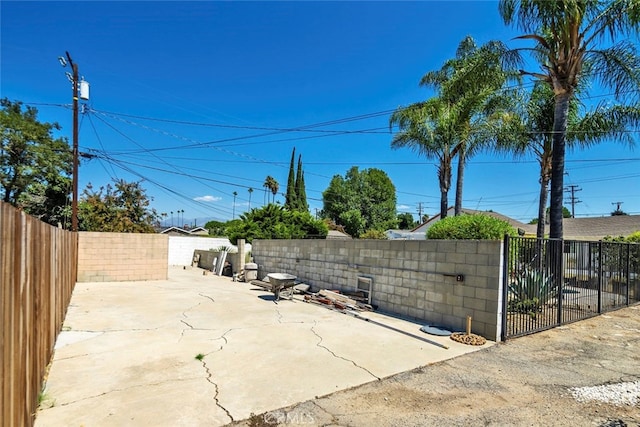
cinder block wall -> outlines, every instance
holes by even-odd
[[[78,282],[130,281],[153,280],[166,280],[168,276],[168,236],[160,234],[84,232],[80,232],[78,242]]]
[[[299,279],[312,286],[312,290],[326,289],[355,290],[359,276],[373,279],[372,304],[378,305],[378,310],[424,322],[441,325],[457,330],[465,330],[467,316],[472,316],[472,331],[491,340],[500,340],[501,311],[502,241],[466,241],[430,240],[419,241],[337,240],[254,240],[252,254],[258,266],[259,279],[271,272],[283,272],[296,275]],[[464,275],[464,280],[458,282],[455,275]]]

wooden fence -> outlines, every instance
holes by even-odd
[[[77,234],[53,227],[25,214],[5,203],[0,202],[0,350],[0,426],[33,426],[39,395],[53,351],[54,345],[61,328],[76,280],[77,253],[78,243]]]

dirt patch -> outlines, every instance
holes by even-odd
[[[472,425],[507,426],[535,425],[556,426],[640,426],[640,404],[613,404],[595,400],[577,400],[572,393],[575,388],[638,382],[640,378],[640,305],[631,307],[540,333],[519,338],[476,352],[400,374],[262,415],[283,425],[370,426],[468,426]],[[244,420],[233,425],[250,425]],[[304,369],[298,374],[304,376]]]

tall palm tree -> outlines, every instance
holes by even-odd
[[[263,186],[265,189],[265,197],[267,194],[267,190],[268,190],[272,193],[273,197],[273,201],[275,202],[275,196],[277,193],[279,189],[279,183],[273,177],[269,175],[265,179]]]
[[[267,204],[267,191],[269,188],[269,180],[270,176],[267,176],[263,184],[264,191],[263,206]]]
[[[274,178],[271,185],[271,189],[270,187],[273,197],[272,202],[275,203],[275,196],[277,195],[279,188],[279,184]]]
[[[252,192],[254,191],[253,188],[250,187],[248,190],[249,196],[248,209],[250,212],[251,208],[251,200]]]
[[[437,170],[440,192],[440,215],[442,219],[447,216],[448,202],[448,193],[451,183],[451,170],[452,160],[461,147],[457,143],[456,128],[457,124],[455,114],[451,106],[439,98],[435,97],[424,102],[412,104],[406,107],[400,107],[390,116],[390,126],[398,126],[399,131],[393,136],[391,147],[395,149],[407,147],[428,158],[436,158],[438,162]]]
[[[551,176],[550,238],[563,238],[562,215],[564,185],[563,181],[569,108],[571,99],[576,95],[576,89],[583,80],[596,79],[607,89],[613,89],[616,101],[623,102],[631,93],[637,96],[640,83],[640,58],[634,45],[631,41],[640,31],[640,3],[636,0],[615,0],[607,2],[592,0],[568,0],[560,1],[538,0],[499,0],[499,11],[506,25],[516,25],[526,33],[518,38],[535,40],[536,44],[532,50],[534,59],[542,66],[542,72],[520,71],[525,75],[530,75],[550,85],[554,93],[554,111]],[[601,46],[607,39],[612,43],[607,47]]]
[[[514,114],[510,117],[511,123],[503,129],[506,137],[499,142],[498,148],[510,151],[517,155],[532,153],[538,160],[540,167],[540,187],[538,211],[537,238],[543,238],[548,191],[551,178],[553,152],[552,148],[555,99],[554,94],[550,87],[542,82],[538,82],[527,97],[521,96],[518,103],[521,107],[516,109]],[[640,106],[627,107],[620,105],[611,106],[603,104],[598,105],[592,110],[581,115],[577,99],[573,98],[569,106],[566,142],[568,147],[583,148],[607,140],[611,140],[633,145],[633,138],[627,130],[628,126],[640,126]]]
[[[232,219],[235,219],[235,214],[236,198],[238,194],[237,191],[235,191],[232,193],[233,197],[232,215]]]
[[[497,90],[515,73],[510,73],[504,69],[513,62],[514,55],[510,55],[502,43],[493,41],[479,48],[471,37],[466,37],[459,45],[455,59],[447,60],[440,70],[428,72],[422,78],[420,85],[433,87],[437,92],[436,97],[424,102],[397,109],[390,118],[390,126],[398,125],[399,131],[392,140],[391,148],[410,147],[430,158],[439,158],[438,172],[441,197],[440,214],[442,218],[446,217],[448,208],[447,195],[450,187],[452,162],[457,155],[458,161],[455,210],[456,216],[462,212],[462,193],[466,160],[478,150],[495,138],[495,128],[496,118],[500,118],[503,102]]]
[[[501,42],[493,41],[479,47],[471,36],[467,36],[459,43],[455,58],[446,61],[440,70],[428,72],[421,78],[420,85],[437,89],[438,95],[456,108],[459,122],[458,127],[457,155],[458,163],[456,178],[455,216],[462,212],[462,200],[465,166],[468,159],[494,138],[492,130],[496,127],[492,124],[500,115],[500,108],[504,103],[501,99],[504,95],[498,91],[508,79],[516,78],[516,73],[507,69],[517,63],[518,57],[508,53],[508,49]]]

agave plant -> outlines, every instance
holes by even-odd
[[[237,249],[235,247],[222,245],[214,249],[212,248],[211,250],[218,252],[236,253],[237,251]]]
[[[512,312],[527,313],[533,313],[541,311],[542,306],[551,299],[556,296],[556,287],[553,280],[553,276],[546,274],[534,269],[527,268],[521,271],[508,286],[508,311]]]

